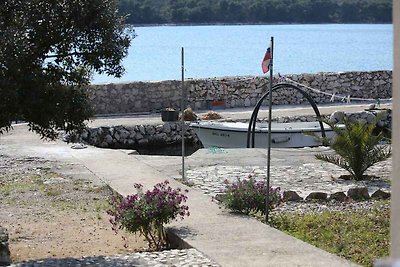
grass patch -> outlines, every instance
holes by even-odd
[[[62,190],[56,188],[48,187],[44,189],[44,194],[45,192],[46,196],[51,197],[55,197],[61,195],[63,193]]]
[[[17,193],[23,193],[32,190],[39,190],[39,186],[36,184],[31,182],[19,181],[12,181],[14,182],[9,182],[4,184],[0,186],[0,194],[7,196],[14,192]]]
[[[111,207],[109,201],[105,200],[96,200],[94,204],[94,210],[97,212],[108,210]]]
[[[62,211],[72,210],[86,212],[88,211],[88,203],[84,201],[78,201],[59,199],[61,200],[56,200],[52,201],[51,206],[56,209]]]
[[[108,186],[107,185],[103,185],[103,186],[92,187],[86,188],[83,190],[89,193],[100,193],[109,192],[110,190]]]
[[[284,232],[327,251],[333,253],[364,266],[372,266],[375,260],[389,255],[389,238],[390,210],[387,206],[368,210],[341,212],[330,212],[301,214],[287,213],[274,216],[272,220],[272,226]]]
[[[107,200],[103,200],[101,199],[89,201],[85,200],[74,200],[56,199],[52,201],[51,206],[56,209],[62,211],[72,210],[82,212],[98,212],[106,210],[109,208],[109,204]]]
[[[58,174],[53,172],[38,174],[34,174],[30,176],[21,176],[16,179],[12,181],[7,181],[0,184],[0,195],[8,196],[13,193],[17,194],[22,193],[29,191],[36,191],[45,192],[49,186],[44,184],[44,180],[60,176]],[[50,196],[53,194],[51,193],[48,195]]]

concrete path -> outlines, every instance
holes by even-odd
[[[182,221],[169,225],[186,246],[195,248],[222,266],[354,266],[347,261],[310,245],[276,230],[249,217],[233,215],[222,209],[207,196],[197,190],[190,188],[188,204],[191,216]],[[180,159],[175,157],[148,157],[128,154],[127,151],[102,149],[91,147],[79,150],[71,149],[70,145],[60,142],[44,142],[39,140],[38,136],[27,132],[25,125],[15,126],[14,131],[0,137],[0,150],[23,155],[36,156],[52,159],[73,162],[78,162],[84,165],[94,174],[106,182],[115,190],[124,195],[134,193],[133,183],[142,183],[145,188],[151,188],[155,184],[171,177],[179,175],[179,169]],[[197,164],[202,165],[215,164],[215,157],[221,157],[233,164],[257,164],[264,160],[263,155],[259,150],[245,149],[239,150],[235,149],[224,154],[206,155],[200,160],[192,161],[188,158],[188,164]],[[170,178],[170,182],[173,187],[187,188],[185,186]]]

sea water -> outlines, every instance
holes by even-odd
[[[262,75],[261,62],[270,41],[270,36],[274,36],[274,73],[288,74],[326,72],[386,70],[393,68],[393,26],[389,24],[322,24],[314,25],[307,24],[303,25],[220,25],[198,26],[168,26],[136,27],[137,37],[133,39],[128,56],[123,62],[127,72],[122,78],[118,79],[104,75],[94,75],[93,83],[102,83],[136,81],[181,80],[181,48],[184,47],[185,65],[185,78],[207,78],[227,76]]]

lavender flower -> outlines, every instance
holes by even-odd
[[[126,196],[127,197],[115,196],[111,199],[111,204],[112,208],[106,212],[111,216],[110,221],[112,228],[116,233],[120,229],[124,229],[132,233],[138,232],[144,236],[148,242],[150,248],[160,249],[166,246],[166,238],[163,225],[179,218],[182,219],[186,216],[190,215],[188,206],[181,204],[187,201],[187,196],[182,193],[180,188],[174,189],[169,186],[169,181],[156,184],[152,191],[143,192],[143,185],[135,183],[134,187],[138,193]],[[186,189],[184,192],[187,193]]]

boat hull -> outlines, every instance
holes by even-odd
[[[247,148],[247,134],[248,124],[242,123],[201,122],[190,123],[191,128],[194,130],[204,147],[238,148]],[[321,137],[321,130],[318,122],[298,122],[294,123],[276,123],[272,124],[271,139],[271,147],[278,148],[289,148],[312,147],[322,145],[321,141],[309,134],[312,133],[317,136]],[[266,124],[263,125],[256,127],[255,136],[255,148],[268,148],[268,129]],[[328,138],[334,138],[334,133],[328,125],[324,124],[325,132]]]

